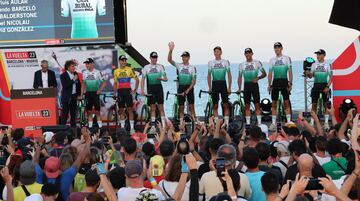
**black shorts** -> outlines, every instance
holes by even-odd
[[[244,103],[246,104],[250,104],[251,100],[251,97],[253,97],[254,104],[259,103],[260,103],[260,98],[259,87],[258,83],[246,82],[244,84]]]
[[[86,110],[88,110],[88,111],[93,109],[93,106],[97,112],[98,111],[100,110],[100,105],[99,94],[98,96],[97,92],[86,92],[85,94],[86,106]]]
[[[327,83],[315,83],[311,91],[311,95],[312,103],[315,103],[316,104],[319,98],[321,92],[322,95],[323,103],[326,104],[324,103],[328,102],[329,98],[328,98],[327,94],[326,94],[322,91],[327,87]]]
[[[182,106],[183,106],[185,102],[185,97],[187,100],[189,105],[190,104],[194,104],[194,88],[192,88],[186,96],[178,96],[179,105]],[[179,85],[178,89],[178,93],[180,94],[182,93],[188,89],[190,85]]]
[[[212,84],[212,95],[211,93],[213,104],[218,104],[219,100],[219,93],[221,96],[222,103],[228,103],[229,100],[228,95],[226,81],[213,81]]]
[[[133,98],[131,94],[131,89],[129,88],[127,89],[118,89],[118,104],[120,108],[124,108],[126,104],[126,107],[132,107],[133,105]]]
[[[156,84],[158,85],[148,85],[147,91],[149,95],[153,95],[152,96],[148,98],[150,104],[155,104],[155,103],[159,104],[163,104],[164,102],[164,97],[163,88],[161,84]]]
[[[273,82],[272,86],[271,97],[273,101],[277,101],[279,96],[279,92],[281,92],[284,101],[285,100],[289,100],[288,82],[288,80],[286,79],[274,79]]]

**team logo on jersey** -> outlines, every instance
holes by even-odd
[[[179,72],[182,74],[190,74],[190,73],[189,69],[185,68],[184,68]]]
[[[319,65],[316,67],[316,71],[318,71],[325,72],[326,70],[324,65]]]
[[[214,68],[223,68],[224,66],[223,67],[222,63],[215,63],[214,66]]]
[[[284,65],[284,63],[282,59],[278,60],[276,60],[275,65],[279,66],[280,65]]]
[[[159,72],[157,68],[151,68],[149,71],[149,73],[158,73]]]
[[[95,80],[95,75],[93,74],[88,74],[86,78],[86,80]]]
[[[251,65],[246,65],[245,70],[248,71],[255,70],[255,68],[253,64],[249,64]]]

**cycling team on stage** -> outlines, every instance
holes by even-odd
[[[250,102],[254,101],[257,124],[261,124],[260,94],[258,81],[268,76],[268,92],[271,93],[272,105],[272,122],[269,128],[272,131],[276,129],[277,114],[276,106],[280,91],[283,97],[287,123],[291,121],[291,108],[289,98],[293,82],[292,62],[290,57],[283,54],[283,46],[279,41],[274,44],[275,57],[270,59],[268,74],[264,69],[263,63],[253,58],[253,50],[249,48],[244,49],[244,55],[246,60],[239,65],[238,77],[237,81],[238,85],[238,92],[242,91],[245,105],[245,116],[246,124],[250,124]],[[142,68],[142,76],[141,81],[133,68],[128,65],[126,56],[122,54],[119,58],[120,67],[114,70],[113,74],[114,84],[114,97],[118,102],[120,110],[120,123],[121,127],[125,126],[125,120],[124,109],[128,111],[131,129],[134,129],[133,101],[133,96],[138,90],[140,86],[140,96],[148,96],[149,103],[151,107],[151,123],[155,126],[156,116],[156,103],[160,113],[161,119],[161,124],[165,126],[166,119],[164,109],[164,94],[162,83],[169,81],[164,66],[158,63],[158,55],[155,51],[150,53],[150,63]],[[223,127],[228,126],[230,113],[229,106],[229,95],[231,91],[232,79],[232,75],[230,69],[230,62],[222,57],[222,48],[217,46],[213,49],[214,53],[214,59],[208,62],[208,72],[207,79],[209,92],[213,101],[214,121],[218,120],[218,111],[219,95],[221,96],[224,112],[224,120]],[[169,43],[168,62],[177,69],[177,78],[178,86],[177,90],[179,103],[180,125],[184,124],[184,104],[187,99],[190,115],[197,121],[194,105],[195,100],[194,91],[197,75],[196,67],[190,64],[190,53],[185,51],[181,54],[182,62],[178,63],[173,60],[172,54],[175,47],[174,41]],[[93,126],[92,117],[94,107],[95,115],[100,116],[100,102],[99,96],[105,87],[105,80],[99,71],[94,68],[94,60],[90,58],[85,61],[87,69],[83,74],[83,81],[81,85],[81,97],[85,97],[87,104],[89,127]],[[330,63],[325,62],[326,53],[322,48],[315,52],[317,57],[317,61],[311,65],[311,70],[305,74],[310,78],[314,77],[314,84],[312,92],[312,111],[316,111],[316,104],[320,93],[322,93],[326,104],[331,82],[332,71]],[[325,127],[328,127],[329,114],[325,114]],[[98,117],[98,126],[102,126],[101,119]],[[135,86],[132,88],[131,80],[135,80]],[[145,84],[147,84],[147,91],[145,92]]]

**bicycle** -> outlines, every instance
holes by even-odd
[[[195,122],[192,116],[190,115],[189,114],[189,107],[187,99],[185,107],[187,108],[187,113],[185,114],[184,112],[184,116],[183,119],[185,123],[185,131],[186,133],[191,135],[193,133],[195,125]],[[182,94],[172,93],[171,94],[168,90],[167,92],[166,96],[166,100],[168,100],[168,96],[171,95],[175,96],[173,104],[173,115],[174,121],[178,123],[180,122],[180,117],[179,106],[178,96],[183,96]]]
[[[240,127],[240,131],[243,128],[244,124],[245,121],[246,123],[245,116],[245,105],[243,101],[243,95],[243,91],[239,92],[231,92],[231,94],[236,94],[237,96],[237,98],[232,105],[231,115],[233,122],[238,122]],[[255,107],[253,103],[253,101],[252,100],[250,105],[251,119],[251,124],[256,124],[257,120],[255,111]]]
[[[208,99],[204,112],[205,123],[208,124],[209,122],[209,118],[213,116],[214,115],[213,108],[213,103],[212,98],[211,96],[212,92],[200,90],[199,94],[199,98],[201,99],[201,95],[202,93],[206,93],[209,94]],[[221,104],[222,109],[223,113],[223,117],[224,115],[224,109],[222,101]],[[229,111],[231,111],[231,104],[229,100]]]
[[[324,116],[325,112],[325,105],[323,97],[323,90],[314,90],[314,92],[319,93],[319,98],[317,99],[316,112],[317,116],[320,118]],[[328,99],[331,98],[331,91],[330,89],[327,95],[326,93],[326,95]]]
[[[137,119],[141,126],[145,126],[147,122],[150,122],[151,120],[151,107],[148,98],[152,97],[152,94],[146,94],[142,97],[145,97],[144,104],[141,109],[140,115]],[[156,104],[156,120],[161,122],[161,117],[160,112]],[[141,94],[137,93],[136,92],[135,98],[137,101],[138,96],[142,96]]]
[[[113,99],[113,103],[112,104],[109,108],[107,112],[107,128],[110,133],[110,128],[113,124],[115,132],[119,126],[120,128],[119,119],[120,121],[119,108],[117,98],[118,97],[114,97],[111,93],[110,95],[106,94],[104,94],[103,99],[104,104],[106,104],[107,103],[106,98],[111,98]]]
[[[281,91],[282,90],[279,90],[279,93],[276,106],[277,118],[277,120],[278,122],[282,122],[284,119],[286,123],[286,116],[284,103],[283,98]],[[282,88],[274,87],[272,89],[284,89]],[[291,104],[290,106],[290,112],[291,110]]]
[[[86,108],[86,101],[83,99],[79,99],[77,102],[77,108],[79,112],[79,122],[81,126],[83,126],[87,124]]]

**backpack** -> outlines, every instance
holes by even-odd
[[[55,185],[59,192],[58,196],[56,200],[57,201],[62,201],[63,199],[62,200],[61,184],[61,174],[58,174],[60,175],[56,178]],[[43,174],[42,181],[43,185],[46,184],[48,184],[49,183],[46,174]]]

